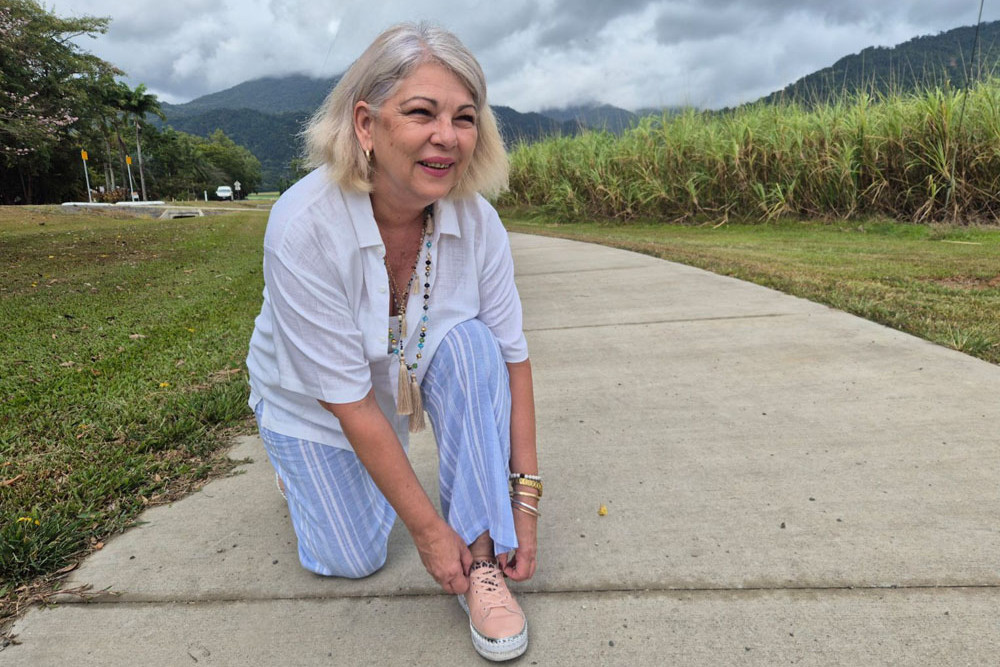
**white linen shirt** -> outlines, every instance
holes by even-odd
[[[390,286],[384,262],[385,251],[367,193],[344,192],[322,167],[310,173],[285,192],[272,208],[264,239],[264,278],[263,305],[255,324],[247,360],[251,387],[250,408],[265,400],[261,426],[281,434],[351,450],[337,419],[317,402],[344,403],[362,400],[372,388],[378,403],[404,444],[407,436],[407,418],[395,415],[398,361],[388,348]],[[513,279],[513,266],[507,234],[495,210],[479,195],[462,199],[442,199],[435,204],[431,254],[430,294],[426,340],[415,374],[420,382],[443,336],[456,324],[478,317],[495,335],[506,363],[528,359],[519,297]],[[404,347],[407,363],[414,363],[423,309],[424,264],[427,248],[422,245],[418,267],[420,291],[409,295]]]

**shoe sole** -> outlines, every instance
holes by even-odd
[[[467,603],[464,595],[458,595],[457,597],[461,606],[469,618],[469,625],[472,637],[473,646],[479,655],[489,660],[497,662],[510,660],[518,657],[525,653],[528,643],[527,620],[521,632],[514,636],[500,640],[492,639],[480,633],[473,624]]]

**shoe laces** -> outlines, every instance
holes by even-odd
[[[485,609],[489,609],[497,607],[508,607],[512,601],[511,594],[504,581],[502,572],[497,564],[489,561],[480,561],[472,565],[470,576],[476,597],[480,601]]]

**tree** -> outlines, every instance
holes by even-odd
[[[141,84],[133,89],[119,79],[125,72],[75,46],[73,38],[106,32],[109,19],[90,17],[62,19],[43,9],[35,0],[0,0],[0,203],[34,203],[86,198],[79,151],[86,148],[91,158],[83,164],[94,187],[106,186],[111,201],[124,195],[116,186],[116,171],[120,170],[121,182],[126,183],[126,143],[124,137],[134,130],[142,199],[154,190],[161,197],[187,197],[220,184],[240,181],[242,192],[256,191],[261,181],[261,164],[253,154],[218,130],[208,140],[167,129],[161,132],[145,121],[151,114],[163,118],[158,100]],[[143,142],[153,151],[143,156]]]
[[[151,131],[147,137],[147,146],[151,149],[148,163],[155,190],[160,198],[170,198],[187,199],[198,198],[203,190],[207,189],[207,184],[218,180],[219,170],[206,160],[202,152],[206,139],[176,131],[169,127],[159,132]]]
[[[154,114],[162,120],[166,120],[156,96],[148,93],[144,84],[139,84],[133,91],[125,87],[127,94],[124,98],[122,108],[131,115],[135,127],[137,154],[140,176],[142,200],[146,201],[147,197],[140,137],[141,126],[148,114]]]
[[[17,200],[28,203],[62,196],[81,189],[82,183],[40,177],[49,172],[68,173],[70,163],[79,160],[79,150],[73,138],[87,131],[87,119],[81,118],[80,110],[88,108],[85,95],[92,82],[102,76],[120,74],[116,68],[95,56],[82,52],[72,41],[75,37],[106,32],[109,19],[92,17],[62,19],[46,11],[35,0],[0,0],[0,165],[4,169],[0,179],[0,201]]]
[[[238,145],[221,130],[215,130],[201,148],[201,153],[218,171],[217,177],[220,182],[231,184],[238,180],[241,184],[241,191],[247,193],[256,191],[260,184],[262,176],[261,163],[247,148]]]
[[[308,174],[310,170],[306,166],[305,159],[301,157],[297,157],[290,160],[287,170],[287,174],[282,176],[278,182],[278,188],[280,193],[284,192],[299,180]]]

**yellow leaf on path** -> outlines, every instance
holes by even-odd
[[[608,510],[606,506],[606,505],[601,504],[598,510],[598,515],[601,516],[605,516],[608,514]]]

